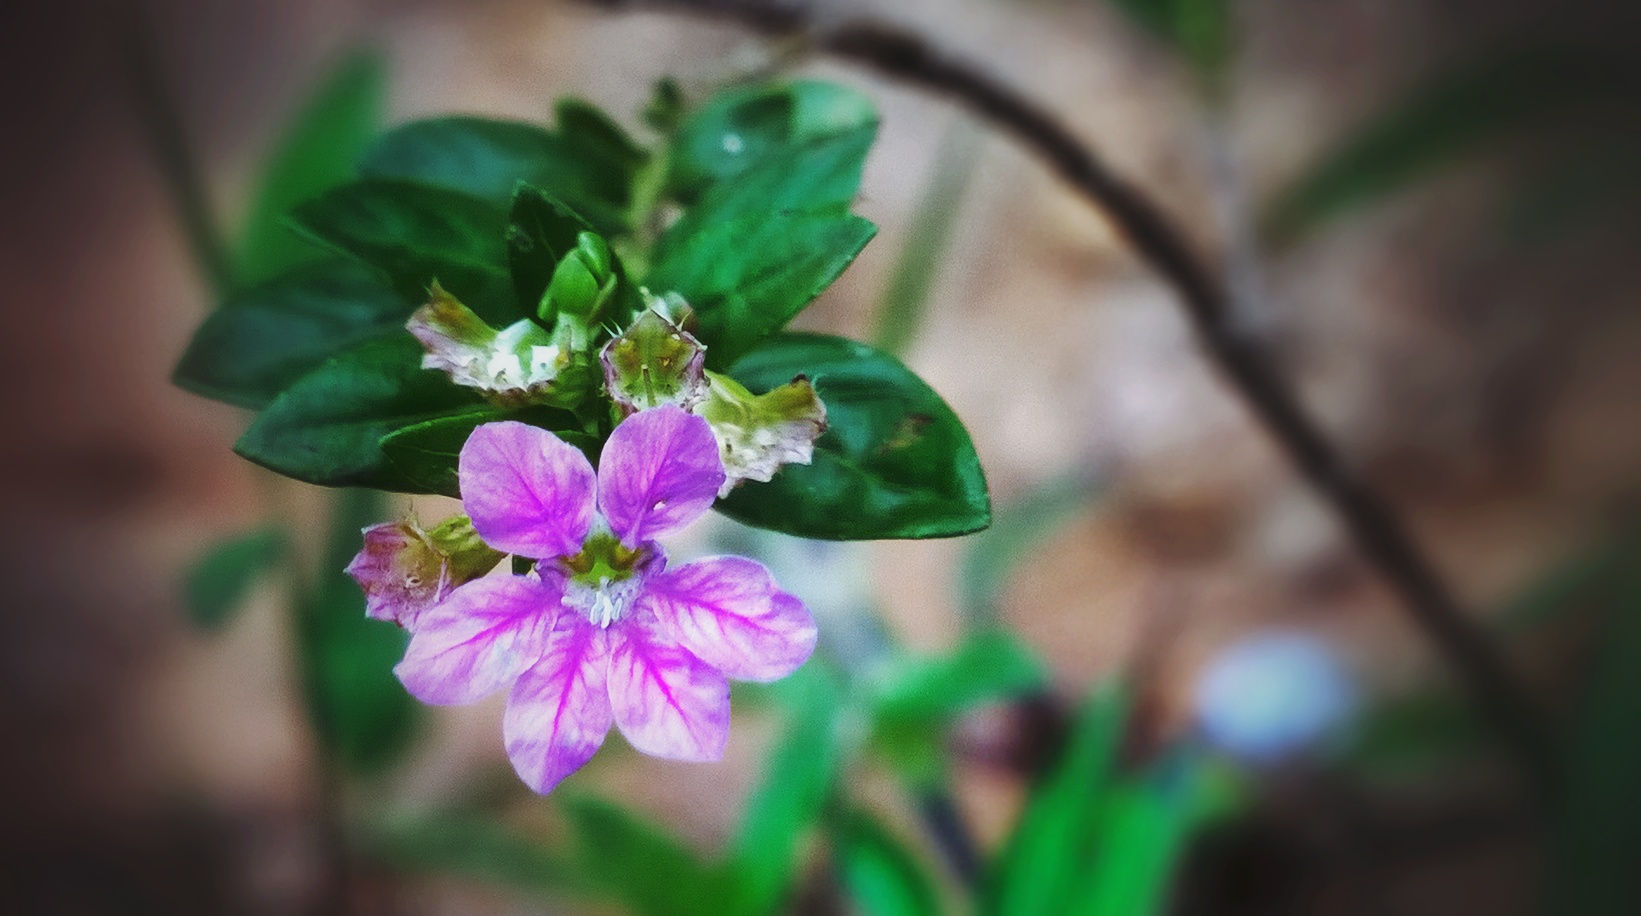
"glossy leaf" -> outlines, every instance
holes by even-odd
[[[587,886],[602,896],[622,900],[633,912],[651,916],[722,916],[726,902],[738,899],[740,893],[733,874],[718,865],[710,864],[665,831],[606,801],[585,797],[565,799],[560,807],[575,829],[578,851],[576,860]]]
[[[504,239],[508,223],[506,209],[458,191],[413,182],[372,179],[341,186],[297,208],[292,217],[300,229],[314,239],[377,269],[407,302],[417,306],[425,302],[435,280],[493,326],[502,327],[523,316],[513,294]]]
[[[943,911],[935,882],[924,863],[882,824],[859,810],[844,817],[833,831],[834,853],[843,886],[858,911],[869,916],[936,916]]]
[[[370,269],[354,262],[335,258],[297,270],[233,296],[198,328],[173,375],[173,382],[200,395],[244,407],[260,408],[327,358],[373,338],[401,333],[412,308]]]
[[[236,246],[235,260],[237,279],[241,285],[255,285],[324,254],[322,250],[291,232],[283,217],[300,202],[352,179],[356,163],[375,136],[382,119],[386,81],[385,67],[380,53],[369,49],[352,52],[339,63],[286,127],[262,173],[249,214]]]
[[[872,101],[857,90],[818,80],[733,89],[716,93],[682,123],[673,144],[668,179],[671,192],[689,201],[713,185],[735,177],[773,151],[787,144],[808,141],[877,125],[878,116]]]
[[[364,157],[360,169],[365,176],[410,180],[456,190],[506,208],[519,181],[528,182],[573,207],[606,234],[626,228],[635,160],[627,155],[608,156],[609,136],[587,137],[578,142],[533,124],[466,116],[452,116],[417,121],[399,127],[384,135]],[[585,130],[587,124],[578,111],[571,129]]]
[[[330,486],[364,486],[415,492],[417,488],[393,471],[378,442],[391,432],[441,417],[472,412],[482,404],[471,390],[452,385],[441,373],[420,368],[420,346],[407,334],[367,342],[334,358],[293,384],[266,408],[235,445],[236,453],[273,471],[306,482]]]
[[[394,477],[412,492],[436,493],[454,497],[460,497],[456,473],[460,450],[474,429],[481,424],[511,420],[527,423],[554,431],[559,437],[580,448],[594,461],[601,443],[578,429],[576,418],[569,412],[547,407],[508,409],[484,406],[397,429],[381,438],[379,444]]]
[[[552,277],[554,268],[563,257],[575,248],[578,233],[591,230],[590,225],[571,209],[534,186],[522,184],[515,189],[506,236],[508,257],[517,301],[524,310],[533,313]]]
[[[376,773],[395,761],[410,746],[421,706],[407,694],[391,670],[402,657],[408,638],[403,629],[365,617],[363,592],[342,570],[359,548],[359,530],[388,516],[384,495],[371,490],[343,490],[335,500],[329,536],[316,585],[301,608],[298,629],[306,704],[314,729],[330,755],[354,773]]]
[[[653,290],[677,291],[695,308],[699,324],[695,334],[706,345],[708,367],[717,370],[730,365],[767,336],[782,328],[841,274],[875,234],[876,226],[849,214],[815,213],[795,214],[767,213],[703,227],[693,238],[687,254],[657,264],[645,282]]]
[[[219,630],[228,624],[243,605],[256,581],[279,564],[284,555],[285,543],[278,528],[263,527],[226,539],[213,545],[199,558],[188,572],[185,581],[185,606],[191,621],[200,629],[208,631]]]
[[[837,540],[946,537],[984,529],[991,517],[984,476],[965,427],[944,401],[917,376],[893,358],[855,341],[822,335],[789,333],[775,336],[735,364],[730,374],[755,392],[767,391],[801,374],[809,377],[827,408],[829,429],[817,442],[812,465],[787,465],[768,483],[744,483],[718,504],[722,512],[746,524],[806,537]]]
[[[1118,688],[1108,687],[1096,690],[1083,705],[1064,750],[1047,775],[1034,788],[988,879],[981,912],[990,916],[1033,916],[1037,914],[1066,912],[1072,894],[1092,858],[1099,833],[1099,812],[1110,794],[1128,707],[1127,693]]]
[[[1049,674],[1034,652],[1005,630],[988,630],[970,634],[952,653],[931,657],[906,657],[890,667],[874,686],[872,702],[875,713],[880,719],[913,721],[949,718],[978,706],[1045,689]]]

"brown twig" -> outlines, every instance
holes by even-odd
[[[1194,325],[1205,351],[1304,476],[1338,512],[1356,544],[1399,593],[1413,619],[1468,688],[1476,708],[1511,749],[1540,795],[1552,796],[1559,781],[1559,764],[1553,743],[1533,704],[1484,633],[1466,616],[1391,509],[1356,476],[1255,342],[1234,321],[1224,290],[1169,219],[1146,196],[1122,180],[1048,112],[976,68],[951,56],[918,36],[871,20],[819,24],[803,6],[755,0],[584,0],[597,6],[620,10],[656,9],[729,20],[766,35],[800,39],[815,49],[856,62],[898,80],[955,101],[986,118],[1033,152],[1108,218],[1144,261],[1174,288]]]

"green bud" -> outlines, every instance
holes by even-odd
[[[610,250],[602,238],[594,233],[583,231],[578,234],[576,247],[566,254],[557,265],[537,312],[544,322],[551,322],[560,314],[574,315],[585,323],[592,323],[605,302],[613,292],[617,282]]]
[[[607,392],[626,414],[670,403],[692,411],[707,395],[703,368],[705,348],[691,335],[652,309],[645,309],[624,332],[607,343],[601,354]]]

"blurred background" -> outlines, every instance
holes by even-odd
[[[214,218],[237,225],[284,127],[346,53],[367,45],[386,62],[389,122],[453,111],[542,121],[559,95],[589,98],[635,132],[655,80],[672,75],[692,98],[761,72],[819,76],[863,89],[883,112],[857,209],[883,231],[799,325],[894,345],[966,421],[987,472],[999,525],[975,539],[824,547],[760,540],[788,587],[809,600],[837,645],[867,608],[902,653],[933,658],[958,646],[976,614],[1002,623],[1040,661],[1045,688],[963,713],[941,733],[943,797],[986,852],[1005,846],[1031,787],[1088,691],[1121,678],[1134,698],[1121,750],[1133,762],[1184,742],[1211,750],[1227,799],[1185,833],[1166,864],[1163,913],[1641,913],[1640,667],[1641,313],[1636,307],[1641,95],[1635,9],[1611,3],[1248,0],[1229,4],[1223,46],[1172,27],[1144,0],[910,0],[890,6],[816,0],[817,23],[869,14],[920,34],[1037,100],[1173,218],[1236,292],[1237,325],[1258,338],[1354,467],[1403,516],[1420,546],[1531,687],[1569,747],[1567,798],[1549,818],[1530,811],[1519,780],[1390,591],[1201,353],[1175,297],[1095,211],[1013,141],[951,104],[800,47],[682,14],[609,12],[564,0],[193,2],[9,4],[0,15],[4,104],[3,359],[10,418],[0,449],[6,599],[0,622],[0,909],[31,913],[326,912],[327,791],[301,711],[277,580],[258,582],[233,620],[204,631],[184,613],[187,571],[212,542],[257,526],[270,504],[300,522],[319,497],[230,453],[249,415],[171,387],[169,372],[213,298],[192,257],[152,128],[152,79],[168,97]],[[730,754],[722,765],[672,765],[611,746],[572,783],[643,813],[709,859],[734,836],[777,731],[765,705],[739,698]],[[414,754],[347,792],[349,810],[416,811],[476,794],[524,834],[551,839],[564,830],[552,807],[510,783],[493,703],[427,714]],[[360,853],[345,911],[430,914],[620,911],[544,887]],[[848,793],[908,838],[930,817],[890,764],[869,758],[847,772]],[[789,911],[882,913],[881,902],[825,892],[823,853],[810,853]],[[961,900],[960,875],[914,841],[942,900]],[[724,523],[702,534],[703,548],[753,537]]]

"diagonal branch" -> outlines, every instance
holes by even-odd
[[[801,39],[809,46],[855,62],[969,108],[1016,138],[1107,217],[1135,250],[1178,294],[1208,355],[1306,479],[1335,509],[1359,548],[1398,592],[1414,621],[1464,683],[1478,711],[1508,745],[1541,795],[1553,795],[1559,778],[1555,747],[1531,700],[1486,636],[1465,614],[1389,506],[1356,476],[1302,405],[1289,384],[1274,371],[1260,346],[1243,334],[1231,314],[1226,293],[1168,218],[1143,194],[1119,178],[1051,114],[978,69],[947,54],[920,37],[881,23],[860,20],[823,24],[798,5],[753,0],[585,0],[610,9],[659,9],[729,20],[763,34]]]

